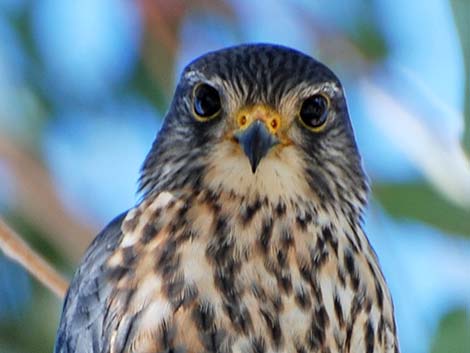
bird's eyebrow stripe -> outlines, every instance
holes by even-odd
[[[211,82],[199,71],[195,70],[191,70],[186,72],[185,72],[183,76],[184,80],[185,80],[191,84],[202,81],[207,82]]]
[[[341,90],[337,84],[333,82],[325,82],[313,84],[309,84],[309,83],[304,81],[298,85],[291,90],[294,91],[296,95],[300,95],[306,97],[319,93],[324,93],[331,97],[336,96]]]

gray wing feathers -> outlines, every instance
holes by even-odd
[[[116,248],[122,235],[121,224],[126,215],[124,213],[117,217],[97,236],[88,249],[80,266],[73,279],[65,299],[54,350],[55,353],[96,353],[107,352],[107,347],[103,335],[103,322],[107,309],[107,299],[112,289],[106,278],[104,266],[106,261]]]

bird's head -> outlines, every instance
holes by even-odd
[[[354,204],[361,209],[365,202],[367,186],[349,118],[343,89],[338,79],[328,68],[305,54],[285,47],[259,44],[238,46],[206,54],[189,64],[183,72],[163,126],[144,164],[141,180],[141,190],[146,193],[163,190],[175,190],[187,187],[211,189],[214,193],[225,192],[237,195],[259,197],[275,202],[279,200],[316,200],[320,202],[339,201]]]

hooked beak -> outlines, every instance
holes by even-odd
[[[262,158],[266,156],[266,155],[273,146],[279,143],[278,138],[269,131],[264,122],[256,119],[249,127],[241,131],[239,131],[235,134],[235,138],[239,143],[249,160],[253,174],[254,174]]]

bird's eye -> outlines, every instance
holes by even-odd
[[[311,96],[304,100],[301,107],[299,114],[300,119],[303,124],[308,128],[316,132],[320,131],[325,125],[328,116],[328,112],[329,102],[328,98],[321,94],[316,94]]]
[[[205,121],[210,119],[214,117],[220,112],[221,108],[221,103],[219,94],[217,90],[213,87],[207,84],[203,83],[196,86],[194,90],[193,97],[193,107],[196,118],[200,120]]]

